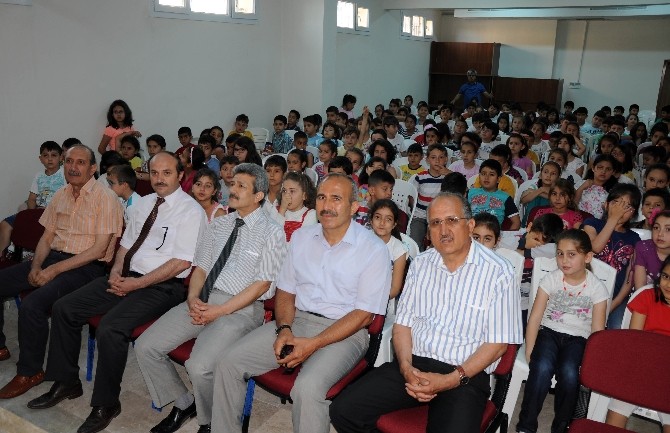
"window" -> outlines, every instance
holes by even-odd
[[[421,40],[432,39],[434,35],[434,22],[432,19],[428,19],[422,15],[409,15],[402,12],[402,20],[401,35],[403,38]]]
[[[424,35],[424,18],[421,16],[413,16],[412,19],[412,23],[411,32],[412,36],[419,37],[423,37]]]
[[[345,1],[338,1],[337,8],[337,27],[343,28],[354,29],[354,15],[355,7],[354,3],[349,2]]]
[[[176,18],[200,20],[215,21],[234,21],[237,19],[257,19],[256,8],[256,0],[154,0],[154,16],[166,18]]]
[[[347,33],[352,33],[369,32],[370,18],[369,8],[350,1],[337,1],[337,25],[338,29]]]
[[[427,19],[425,22],[425,37],[427,38],[431,38],[434,36],[433,27],[433,21]]]
[[[369,9],[364,7],[358,7],[357,10],[357,28],[360,29],[369,29]]]

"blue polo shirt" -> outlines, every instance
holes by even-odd
[[[480,82],[467,82],[460,87],[459,92],[464,97],[466,105],[470,103],[472,99],[476,99],[479,105],[481,105],[481,94],[487,91],[485,88]]]

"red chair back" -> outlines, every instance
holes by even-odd
[[[11,237],[12,243],[18,248],[30,250],[35,250],[40,239],[44,232],[44,227],[38,222],[45,209],[26,209],[17,214]]]
[[[154,191],[152,186],[151,185],[150,181],[138,179],[136,182],[136,186],[135,191],[141,196],[145,196],[153,193]]]
[[[670,358],[670,336],[637,330],[606,330],[593,333],[587,342],[580,372],[580,380],[583,385],[596,392],[633,404],[665,413],[670,413],[670,399],[667,394],[670,387],[670,370],[665,368]]]

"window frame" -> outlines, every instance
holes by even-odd
[[[190,7],[191,0],[183,0],[185,6],[181,7],[168,6],[160,4],[160,0],[151,0],[153,4],[152,16],[157,18],[180,19],[196,21],[204,21],[230,23],[238,23],[255,24],[259,21],[258,0],[254,0],[254,13],[250,14],[235,12],[235,0],[226,0],[227,10],[227,14],[220,14],[201,12],[193,12]]]
[[[400,37],[403,39],[419,41],[433,41],[435,36],[435,21],[432,16],[429,16],[425,14],[417,13],[411,10],[407,11],[401,11],[400,30]],[[422,30],[422,35],[414,35],[414,25],[415,17],[423,21],[421,26]],[[409,18],[409,31],[404,31],[405,21]],[[427,28],[430,21],[432,34],[430,35],[427,34]]]
[[[370,33],[371,12],[370,8],[366,3],[362,1],[344,0],[338,0],[337,5],[339,6],[340,3],[345,3],[353,5],[353,27],[342,27],[337,24],[337,15],[336,18],[336,24],[337,32],[340,33],[352,34],[367,35]],[[359,16],[359,9],[365,9],[367,12],[367,18],[368,26],[360,26],[358,22]]]

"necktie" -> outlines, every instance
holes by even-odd
[[[203,302],[207,302],[211,291],[215,282],[228,259],[238,235],[239,228],[244,225],[244,220],[238,217],[235,221],[235,226],[221,252],[220,255],[209,273],[201,291],[200,298]]]
[[[144,223],[137,239],[125,255],[122,271],[122,276],[127,277],[130,269],[130,263],[132,258],[146,239],[152,227],[156,220],[159,206],[166,201],[163,197],[158,197],[152,210]]]

